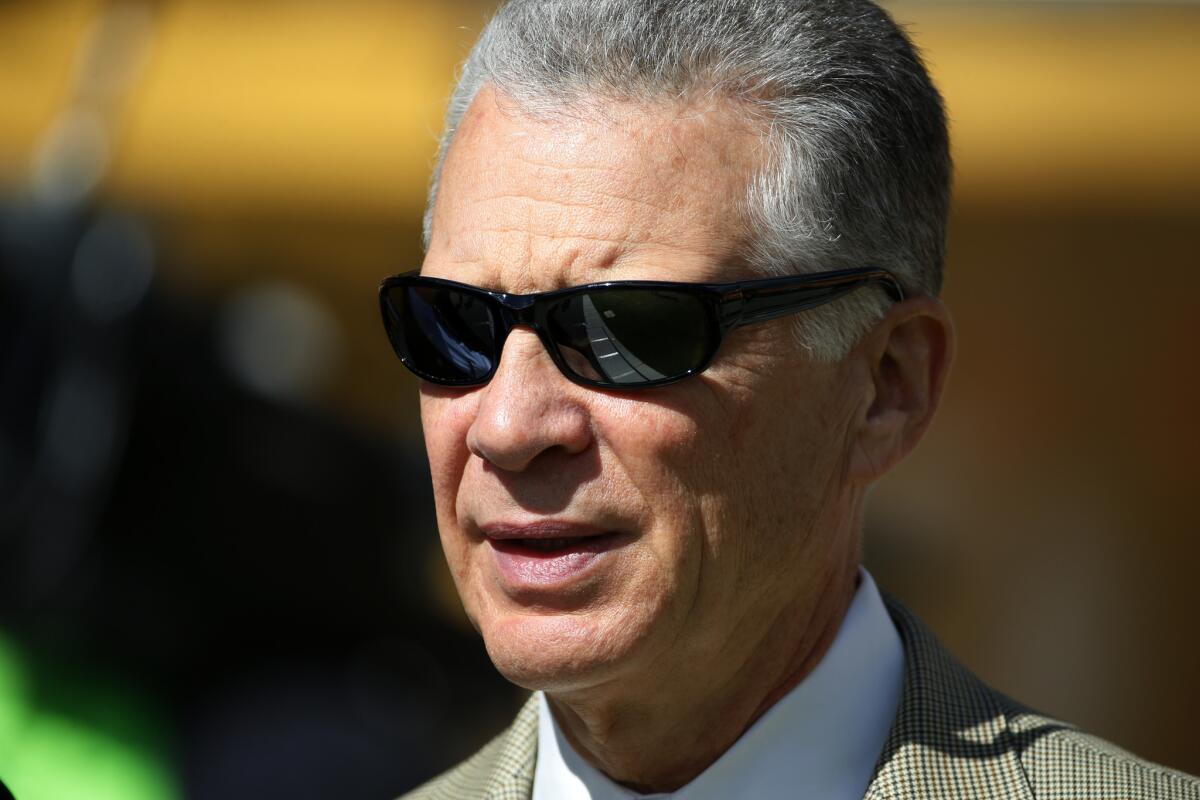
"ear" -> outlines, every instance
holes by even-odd
[[[866,381],[863,406],[851,436],[855,436],[850,452],[850,474],[857,482],[868,484],[880,478],[913,450],[928,428],[939,405],[954,352],[954,329],[948,310],[939,299],[932,297],[915,297],[894,305],[854,350],[854,356],[860,359]]]

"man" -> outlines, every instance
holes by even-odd
[[[885,13],[865,0],[512,0],[492,21],[471,54],[454,97],[426,222],[427,255],[420,273],[386,280],[381,290],[384,319],[397,354],[422,380],[421,406],[443,547],[465,607],[502,675],[535,693],[509,729],[472,759],[410,795],[417,798],[815,797],[1200,797],[1200,784],[1028,711],[984,686],[948,656],[914,617],[881,595],[858,561],[866,489],[916,446],[937,408],[953,351],[951,318],[938,298],[951,173],[942,103],[911,46]]]

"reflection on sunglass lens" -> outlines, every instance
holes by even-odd
[[[492,313],[483,297],[451,288],[417,287],[408,286],[392,288],[388,294],[388,302],[393,312],[394,342],[401,355],[414,370],[433,380],[456,382],[481,381],[490,373],[496,357]]]
[[[690,293],[646,288],[598,288],[568,296],[555,302],[547,312],[550,334],[570,368],[585,379],[617,384],[640,384],[680,376],[703,365],[715,344],[715,333],[703,302]]]

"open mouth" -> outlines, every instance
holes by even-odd
[[[498,572],[504,584],[512,591],[559,592],[590,575],[610,558],[610,552],[617,549],[630,540],[630,535],[614,532],[596,532],[583,526],[546,525],[503,528],[497,527],[485,532]]]
[[[602,533],[588,536],[561,537],[495,538],[489,540],[493,548],[500,552],[516,556],[533,557],[552,557],[580,553],[599,553],[609,549],[617,543],[618,533]]]

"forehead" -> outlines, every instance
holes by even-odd
[[[745,238],[744,197],[761,153],[761,136],[728,102],[657,107],[622,102],[550,119],[529,115],[490,88],[483,89],[464,116],[444,164],[424,273],[516,292],[536,291],[609,279],[730,280],[740,277],[736,264]]]

